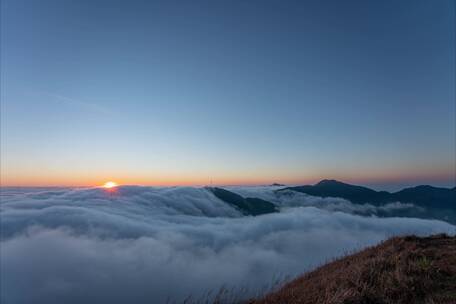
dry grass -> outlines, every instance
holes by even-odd
[[[283,304],[287,303],[306,304],[320,303],[325,304],[365,304],[412,303],[435,304],[441,303],[450,304],[456,304],[456,237],[449,237],[445,235],[437,235],[426,238],[421,238],[412,236],[392,238],[378,245],[327,264],[292,281],[276,291],[260,299],[250,301],[251,304]]]

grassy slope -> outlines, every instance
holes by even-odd
[[[450,237],[443,235],[439,235],[425,238],[412,237],[393,238],[384,242],[377,246],[369,248],[353,255],[347,256],[325,265],[287,284],[279,290],[268,295],[261,299],[250,301],[255,304],[278,303],[349,303],[353,304],[402,303],[456,303],[456,237]]]

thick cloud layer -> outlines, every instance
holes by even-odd
[[[121,187],[111,192],[101,189],[58,189],[47,191],[2,190],[1,217],[2,222],[1,257],[1,303],[163,303],[169,300],[180,301],[191,295],[196,299],[203,298],[208,291],[217,291],[223,284],[229,288],[248,288],[247,292],[238,292],[245,297],[263,290],[277,278],[296,275],[339,255],[373,244],[393,235],[413,233],[423,235],[443,232],[456,234],[456,227],[444,222],[409,218],[388,218],[364,217],[328,208],[314,208],[305,200],[295,198],[270,200],[283,207],[280,213],[251,217],[247,217],[218,199],[205,189],[191,188]],[[237,188],[239,194],[267,199],[271,189]],[[245,195],[255,190],[256,195]]]
[[[426,210],[422,208],[409,203],[403,203],[399,202],[389,203],[382,206],[375,206],[371,204],[354,204],[347,200],[340,198],[324,198],[311,196],[306,194],[290,190],[275,191],[284,187],[271,186],[233,187],[227,187],[227,189],[245,197],[257,197],[272,202],[278,206],[283,207],[315,207],[330,211],[339,211],[347,213],[362,215],[380,215],[385,216],[397,214],[402,211],[406,214],[413,214],[417,216],[423,216]]]

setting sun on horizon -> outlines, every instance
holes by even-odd
[[[105,188],[110,189],[118,186],[118,184],[117,183],[112,181],[109,181],[103,184],[104,189]]]

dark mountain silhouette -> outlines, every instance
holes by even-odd
[[[325,197],[334,197],[343,198],[358,204],[369,203],[375,205],[381,205],[394,202],[411,203],[417,206],[431,208],[456,209],[456,188],[442,188],[425,185],[404,189],[400,191],[392,193],[385,191],[376,191],[365,187],[348,184],[334,180],[323,180],[314,185],[299,186],[293,187],[288,187],[277,191],[291,190],[314,196]]]
[[[456,303],[456,241],[456,237],[449,237],[445,235],[437,235],[431,237],[421,238],[413,236],[393,238],[378,245],[364,250],[353,255],[347,256],[325,265],[294,280],[285,285],[280,289],[267,295],[260,299],[250,301],[249,304],[268,304],[285,303],[308,304],[320,303],[324,304],[347,303],[355,304],[378,303],[390,304],[397,303],[443,303],[447,304]]]
[[[432,186],[425,185],[411,188],[407,188],[397,192],[391,194],[393,200],[394,200],[406,203],[412,203],[419,206],[441,208],[456,209],[456,188],[451,189],[447,188],[432,187]]]
[[[279,187],[277,186],[286,186],[286,185],[278,183],[273,183],[269,186]]]
[[[409,208],[400,208],[396,209],[392,208],[382,209],[380,208],[374,211],[367,210],[362,212],[358,211],[354,213],[365,216],[373,215],[381,217],[412,217],[428,219],[437,219],[456,224],[456,188],[443,188],[428,186],[427,185],[408,188],[392,193],[385,191],[376,191],[366,187],[358,186],[345,183],[334,180],[323,180],[314,185],[310,185],[282,188],[275,191],[278,194],[288,191],[299,192],[314,196],[343,198],[355,204],[371,204],[379,207],[391,203],[399,202],[405,204],[414,204]],[[259,198],[251,197],[244,198],[240,195],[224,189],[215,187],[206,188],[210,191],[218,198],[241,211],[245,215],[259,215],[269,213],[278,212],[278,208],[273,203]]]
[[[245,198],[237,194],[227,190],[221,188],[215,187],[208,187],[207,189],[213,193],[216,197],[225,202],[233,206],[239,210],[246,215],[257,215],[276,212],[278,211],[276,207],[273,203],[257,198]]]

